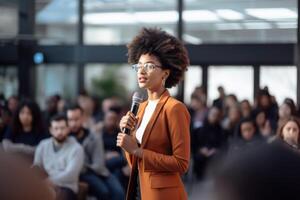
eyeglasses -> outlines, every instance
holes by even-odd
[[[161,66],[159,66],[153,63],[149,63],[150,62],[146,63],[143,63],[145,64],[140,63],[132,65],[132,67],[137,73],[140,69],[144,68],[142,69],[147,73],[154,70],[156,68],[161,68]]]

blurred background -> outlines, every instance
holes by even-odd
[[[197,0],[60,0],[28,0],[24,1],[10,0],[0,0],[0,7],[0,92],[6,97],[16,94],[33,97],[42,104],[46,97],[58,93],[67,98],[74,98],[82,88],[94,94],[99,93],[97,83],[110,72],[115,76],[117,82],[125,86],[127,91],[134,91],[137,86],[134,73],[128,69],[125,46],[142,27],[159,27],[180,38],[185,42],[190,55],[191,65],[185,77],[184,84],[172,90],[172,94],[180,96],[186,102],[190,102],[189,98],[195,86],[202,85],[207,89],[208,103],[218,96],[217,87],[222,84],[228,93],[235,93],[239,99],[247,99],[252,102],[258,89],[267,85],[280,104],[287,95],[297,101],[297,69],[296,65],[297,49],[297,0],[213,0],[209,1]]]
[[[191,199],[196,199],[200,190],[194,188],[206,189],[202,183],[204,171],[210,156],[204,161],[197,156],[201,147],[209,145],[218,150],[231,151],[231,139],[239,133],[242,119],[250,117],[254,121],[257,135],[264,140],[275,135],[282,120],[292,116],[299,116],[300,90],[300,81],[299,44],[300,34],[298,14],[300,10],[298,0],[0,0],[0,103],[2,107],[0,129],[2,135],[6,132],[4,127],[8,126],[18,104],[25,97],[37,102],[47,119],[59,112],[63,112],[69,103],[76,102],[82,106],[86,116],[85,127],[101,132],[97,124],[105,123],[106,112],[112,107],[118,107],[119,118],[129,107],[132,93],[137,89],[136,74],[127,63],[127,45],[142,27],[159,27],[182,40],[189,52],[190,65],[181,84],[170,90],[172,95],[185,103],[188,107],[192,116],[191,137],[195,137],[191,148],[193,153],[192,168],[184,178]],[[213,129],[214,139],[208,139],[204,132],[211,131],[207,126],[217,125],[221,130]],[[262,120],[259,113],[263,113]]]

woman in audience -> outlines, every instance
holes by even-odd
[[[278,111],[279,118],[278,123],[278,127],[281,127],[282,123],[289,119],[292,116],[296,116],[297,113],[295,104],[293,100],[289,98],[286,98],[282,104],[279,108],[279,113]]]
[[[251,116],[252,108],[252,107],[249,101],[245,99],[246,100],[241,101],[240,104],[241,111],[243,119],[244,118],[249,117]]]
[[[194,162],[194,170],[198,179],[203,178],[203,174],[209,161],[215,156],[220,148],[221,148],[225,141],[224,133],[220,124],[220,117],[221,113],[220,109],[216,107],[212,107],[209,111],[208,116],[203,125],[203,126],[197,129],[192,133],[193,135],[192,146]]]
[[[268,118],[267,120],[267,115],[265,111],[260,109],[256,109],[253,113],[253,116],[255,119],[256,124],[258,133],[265,139],[266,139],[270,138],[273,134],[274,133],[271,127],[271,123],[270,122]]]
[[[277,135],[278,137],[279,138],[287,144],[294,148],[299,149],[300,143],[300,126],[299,119],[294,117],[291,117],[282,123],[281,127],[279,127]]]
[[[13,117],[12,125],[6,132],[3,141],[3,147],[6,152],[21,153],[30,156],[30,158],[33,158],[35,148],[39,143],[46,135],[43,129],[41,113],[38,105],[34,102],[30,100],[25,100],[21,102]]]
[[[243,118],[240,122],[238,126],[235,140],[232,140],[231,143],[231,150],[236,150],[249,146],[253,146],[257,144],[260,140],[260,137],[257,132],[257,128],[255,122],[252,118]]]
[[[226,138],[233,137],[240,120],[241,120],[241,113],[240,108],[236,105],[234,106],[229,107],[228,114],[228,115],[222,122],[222,127],[223,127]]]

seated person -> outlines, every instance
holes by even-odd
[[[63,115],[56,115],[50,120],[51,125],[50,130],[52,137],[44,140],[39,144],[36,150],[34,160],[34,166],[37,166],[44,170],[48,175],[46,182],[55,189],[56,193],[57,199],[72,200],[76,200],[76,194],[78,190],[78,181],[80,172],[83,166],[84,158],[84,153],[83,149],[77,142],[73,137],[68,137],[69,133],[69,129],[67,123],[67,118]]]
[[[237,128],[237,132],[235,134],[235,138],[231,141],[230,150],[233,151],[242,149],[246,147],[254,147],[258,144],[256,143],[262,142],[262,138],[259,134],[257,130],[257,128],[254,119],[250,118],[252,117],[246,117],[248,118],[243,118],[240,122]]]
[[[46,135],[43,129],[42,122],[41,113],[38,105],[34,102],[30,100],[25,100],[21,102],[21,103],[14,114],[12,122],[12,126],[8,128],[5,134],[3,141],[3,147],[6,152],[16,153],[20,153],[29,156],[33,159],[35,148],[39,143],[43,139],[47,136]]]
[[[98,135],[89,132],[89,130],[83,127],[83,112],[80,106],[72,106],[67,109],[67,114],[69,127],[71,131],[71,135],[74,136],[84,149],[85,153],[85,157],[84,168],[80,176],[80,180],[88,184],[89,192],[94,195],[95,195],[97,199],[123,200],[125,196],[124,191],[118,179],[112,174],[108,170],[105,165],[105,159],[104,154],[103,143],[102,138]]]
[[[282,123],[281,127],[279,127],[277,135],[277,137],[293,148],[298,149],[300,148],[300,126],[299,119],[298,119],[294,117],[291,117],[289,118],[283,122]]]

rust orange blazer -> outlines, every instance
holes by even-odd
[[[187,171],[189,165],[190,155],[190,135],[189,130],[190,120],[190,116],[184,104],[171,97],[168,91],[166,90],[161,97],[151,118],[145,130],[142,140],[141,148],[143,149],[143,155],[142,160],[125,152],[126,157],[132,171],[138,168],[138,172],[140,184],[141,198],[143,200],[164,200],[168,199],[177,200],[183,200],[187,199],[187,195],[184,189],[184,186],[181,180],[181,175]],[[147,104],[147,101],[140,104],[137,116],[139,117],[137,128],[140,124]],[[128,187],[137,184],[130,178]],[[132,191],[128,189],[127,192],[127,200],[132,200],[128,198],[128,196]],[[133,131],[131,135],[135,138],[135,131]]]

